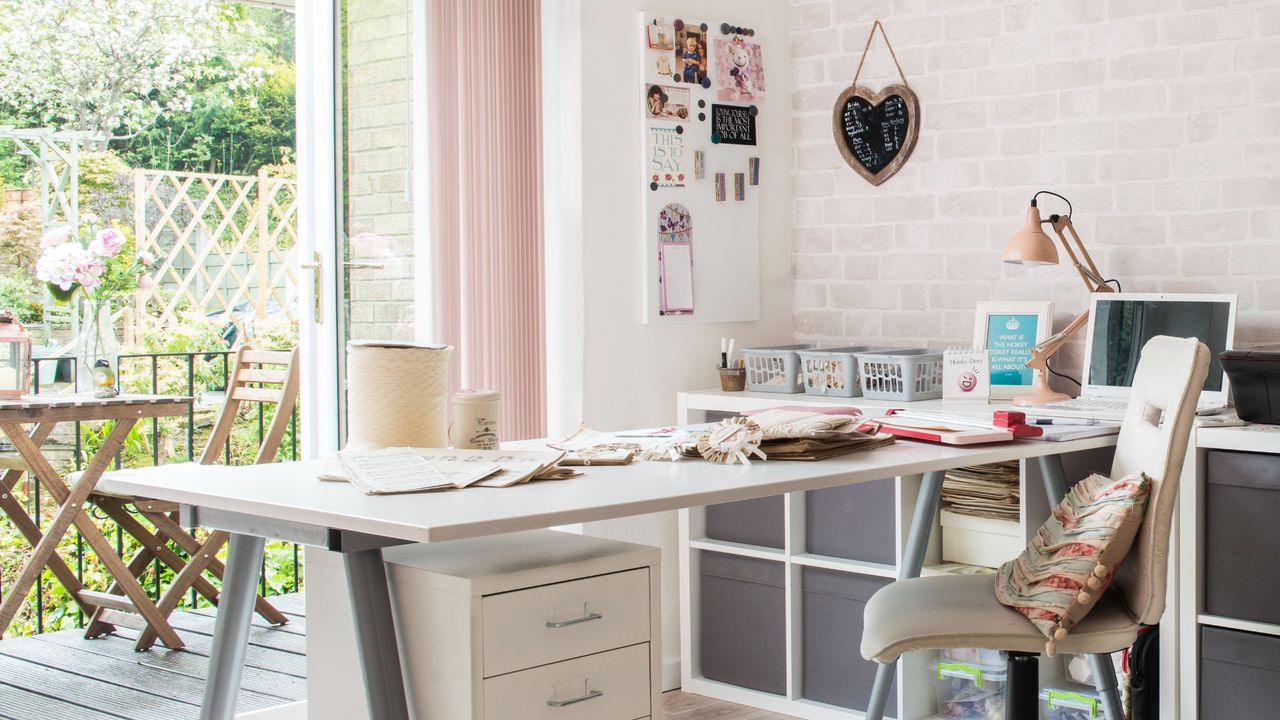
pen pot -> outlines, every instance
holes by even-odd
[[[719,373],[721,386],[722,390],[730,392],[743,391],[745,387],[746,376],[746,372],[745,368],[717,368]]]

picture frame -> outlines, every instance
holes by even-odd
[[[989,352],[990,399],[995,400],[1006,400],[1029,391],[1033,383],[1033,371],[1024,364],[1031,358],[1030,349],[1050,337],[1053,323],[1052,302],[1047,301],[1021,302],[992,301],[978,303],[975,313],[974,346]]]

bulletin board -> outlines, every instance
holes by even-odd
[[[754,29],[724,20],[709,21],[695,17],[641,13],[642,73],[635,89],[641,105],[643,175],[637,179],[643,194],[643,320],[647,323],[703,323],[759,320],[760,314],[760,187],[762,168],[760,162],[760,110],[767,96],[765,53]]]

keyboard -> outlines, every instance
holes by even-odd
[[[1084,418],[1118,422],[1123,421],[1128,405],[1128,399],[1080,396],[1079,397],[1037,406],[1028,413],[1037,416]],[[1199,403],[1196,410],[1196,415],[1210,415],[1224,410],[1225,406],[1208,403]]]

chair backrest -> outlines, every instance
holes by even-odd
[[[251,402],[276,406],[270,423],[263,433],[253,464],[269,463],[274,460],[293,412],[299,390],[298,350],[284,351],[259,351],[243,345],[236,354],[234,369],[228,379],[225,403],[200,460],[200,464],[214,464],[219,460],[232,430],[235,419],[242,403]]]
[[[1158,336],[1149,340],[1143,348],[1132,386],[1129,404],[1117,443],[1111,477],[1117,478],[1140,471],[1151,477],[1152,489],[1144,523],[1128,556],[1117,573],[1115,584],[1129,609],[1140,623],[1153,624],[1158,621],[1165,608],[1168,556],[1172,518],[1176,505],[1178,485],[1193,425],[1197,401],[1205,380],[1210,359],[1208,348],[1196,339]]]

